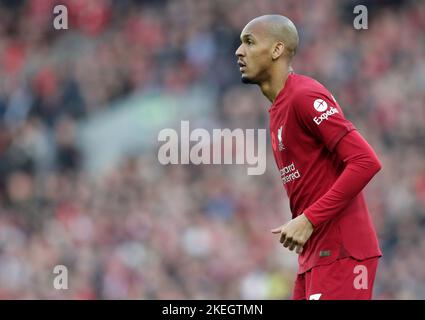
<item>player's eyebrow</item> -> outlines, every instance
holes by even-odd
[[[255,38],[252,33],[246,33],[242,35],[241,34],[240,41],[241,39],[241,43],[244,39],[251,38],[254,40],[255,40]]]

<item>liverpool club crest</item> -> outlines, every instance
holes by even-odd
[[[285,149],[285,148],[282,141],[282,134],[283,126],[281,126],[278,130],[278,135],[277,133],[279,143],[278,145],[279,151],[281,151]]]

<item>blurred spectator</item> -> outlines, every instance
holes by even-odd
[[[130,157],[100,177],[84,170],[84,157],[77,141],[79,123],[113,107],[114,102],[136,92],[184,93],[195,85],[219,89],[215,112],[223,127],[257,128],[266,126],[268,103],[253,89],[241,86],[234,52],[238,45],[240,31],[249,20],[258,15],[274,12],[291,17],[300,30],[301,45],[294,63],[295,72],[308,74],[325,83],[351,119],[376,150],[383,164],[383,170],[366,189],[369,207],[377,228],[384,253],[377,275],[375,297],[379,299],[425,299],[425,293],[425,163],[424,158],[425,120],[425,1],[366,1],[369,10],[369,30],[353,30],[353,1],[271,1],[159,0],[155,1],[75,0],[63,1],[70,13],[70,30],[55,31],[51,26],[53,0],[0,1],[0,299],[285,299],[290,297],[297,264],[295,255],[284,250],[267,231],[291,216],[269,149],[267,172],[261,176],[247,177],[244,170],[235,166],[161,166],[154,155],[147,153]],[[60,263],[69,268],[69,290],[53,290],[53,267]]]

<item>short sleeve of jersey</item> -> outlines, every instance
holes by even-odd
[[[354,125],[346,119],[339,105],[331,94],[323,87],[317,87],[300,90],[294,96],[293,105],[297,117],[303,127],[316,138],[324,143],[328,149],[328,150],[333,151],[339,140],[349,132],[355,129]]]

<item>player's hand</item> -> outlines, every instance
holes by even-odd
[[[271,230],[272,233],[276,234],[280,234],[280,241],[283,245],[285,247],[292,251],[296,248],[296,253],[301,253],[305,244],[310,237],[314,229],[313,225],[311,223],[303,213],[296,218],[277,228]]]

